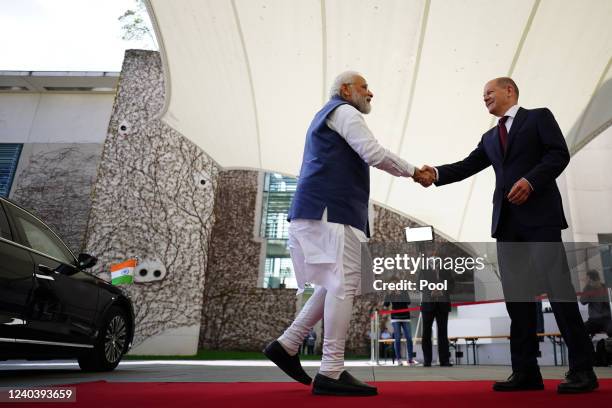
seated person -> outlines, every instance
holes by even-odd
[[[387,343],[382,343],[381,341],[379,349],[379,355],[385,358],[385,359],[390,356],[393,362],[395,361],[395,356],[392,349],[391,344]],[[392,335],[385,326],[381,330],[380,337],[378,337],[382,340],[387,340],[392,339]]]
[[[391,333],[389,333],[388,329],[385,327],[383,327],[381,331],[380,339],[385,339],[383,340],[391,339],[392,337]]]

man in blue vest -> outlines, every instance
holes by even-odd
[[[373,166],[398,177],[418,177],[419,170],[380,145],[367,126],[362,115],[370,112],[373,95],[365,79],[358,73],[350,71],[338,75],[331,88],[330,99],[315,116],[307,132],[302,164],[297,187],[290,209],[289,246],[300,294],[307,282],[315,285],[314,292],[290,327],[281,336],[266,347],[264,354],[291,377],[307,386],[312,382],[301,366],[297,353],[303,338],[320,319],[324,319],[323,353],[321,367],[314,380],[312,393],[322,395],[377,395],[377,389],[354,378],[344,368],[344,355],[345,343],[352,310],[353,299],[360,287],[361,242],[366,242],[368,236],[369,167]]]
[[[436,187],[460,181],[492,166],[496,176],[493,204],[491,235],[497,239],[498,257],[507,310],[511,321],[510,336],[512,375],[505,381],[498,381],[492,386],[495,391],[543,390],[544,386],[538,365],[537,306],[534,295],[547,293],[559,329],[568,348],[569,368],[566,378],[556,389],[562,394],[590,392],[599,387],[593,368],[592,346],[579,311],[561,239],[561,230],[568,227],[564,214],[560,192],[555,181],[569,163],[570,155],[563,135],[551,111],[546,108],[524,109],[518,105],[519,90],[512,78],[502,77],[487,82],[484,88],[483,99],[489,113],[500,118],[497,125],[486,132],[475,149],[464,159],[455,163],[435,167],[423,166],[420,183],[426,187],[435,181]]]

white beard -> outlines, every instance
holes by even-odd
[[[361,113],[365,114],[369,114],[371,110],[371,106],[370,102],[367,101],[367,96],[361,95],[355,93],[351,98],[351,100],[353,104]]]

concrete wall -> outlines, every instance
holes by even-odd
[[[44,94],[38,93],[0,93],[0,143],[97,143],[101,144],[105,139],[115,94],[83,94],[73,93],[69,94],[55,93]]]
[[[577,242],[598,242],[598,234],[612,234],[612,179],[610,175],[612,171],[612,128],[608,128],[585,146],[573,156],[568,167],[565,172],[566,176],[567,193],[569,197],[569,206],[572,223],[573,240]]]
[[[73,252],[77,253],[82,250],[91,201],[91,194],[115,96],[111,93],[4,93],[0,94],[0,143],[23,143],[23,148],[9,197],[21,205],[31,210],[52,227],[64,240]]]

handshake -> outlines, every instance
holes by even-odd
[[[420,169],[415,169],[413,177],[414,182],[420,183],[423,187],[428,187],[432,185],[436,180],[437,182],[436,172],[434,168],[427,165],[423,165]]]

